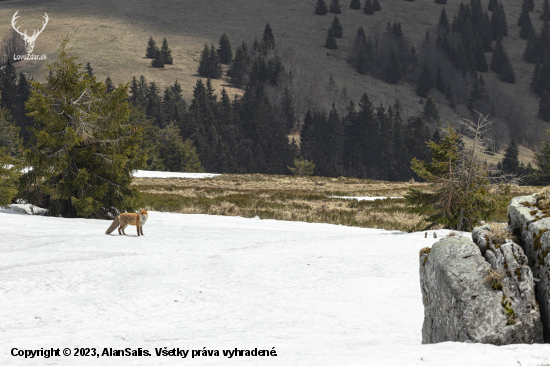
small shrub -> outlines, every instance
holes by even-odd
[[[487,276],[485,278],[485,282],[490,285],[493,290],[502,290],[502,283],[501,283],[504,278],[503,274],[500,272],[496,270],[492,269],[490,269]]]

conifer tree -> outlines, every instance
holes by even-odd
[[[328,49],[337,49],[337,47],[336,40],[334,36],[334,32],[332,27],[331,26],[328,30],[326,39],[325,43],[325,47]]]
[[[514,82],[515,84],[515,73],[510,62],[508,57],[506,53],[505,52],[505,56],[502,62],[502,68],[498,76],[501,81],[513,84]]]
[[[16,105],[16,101],[17,77],[16,71],[11,61],[11,57],[9,57],[6,64],[0,72],[0,89],[1,105],[10,111],[14,110]]]
[[[416,90],[416,94],[421,97],[425,98],[427,97],[429,92],[434,85],[430,70],[429,69],[427,62],[425,60],[423,68],[418,80]]]
[[[350,7],[352,9],[357,10],[361,9],[360,0],[351,0]]]
[[[229,70],[229,75],[231,78],[231,83],[237,87],[241,87],[245,85],[246,80],[245,80],[248,68],[248,53],[247,48],[244,42],[241,46],[237,48],[233,61]]]
[[[439,21],[439,26],[444,29],[447,30],[449,29],[449,23],[448,18],[446,14],[445,8],[443,7],[440,14]]]
[[[467,148],[460,149],[459,144],[461,137],[453,128],[449,128],[439,144],[431,141],[427,144],[431,152],[431,163],[414,158],[411,168],[422,178],[431,183],[432,189],[429,193],[411,187],[405,196],[405,200],[411,211],[426,216],[425,222],[429,224],[425,229],[437,224],[441,224],[448,228],[459,230],[470,230],[479,225],[481,220],[489,220],[498,210],[508,203],[509,186],[501,183],[503,178],[495,177],[488,169],[487,164],[481,162],[474,152],[484,145],[480,131],[487,126],[486,119],[474,123],[469,120],[468,129],[475,137],[473,143]]]
[[[504,9],[504,5],[501,1],[499,4],[498,10],[499,18],[499,24],[501,29],[501,33],[503,37],[508,36],[508,32],[506,16]]]
[[[447,0],[435,0],[435,3],[438,4],[443,4],[441,5],[447,4]]]
[[[519,148],[514,138],[508,146],[505,151],[504,157],[501,164],[502,170],[505,174],[518,174],[519,164]]]
[[[315,9],[315,14],[319,15],[323,15],[327,14],[328,10],[326,3],[324,0],[317,0],[316,6]]]
[[[549,0],[544,0],[543,2],[541,14],[540,19],[544,21],[550,21],[550,5]]]
[[[164,68],[165,64],[164,63],[164,59],[163,59],[161,51],[157,48],[155,52],[155,56],[151,63],[152,67],[157,68]]]
[[[523,60],[530,63],[536,63],[538,60],[537,36],[535,31],[534,28],[531,28],[528,35],[526,48],[525,49],[523,53]]]
[[[93,74],[93,70],[89,62],[88,61],[85,68],[89,76],[91,77],[95,76]]]
[[[534,0],[523,0],[522,5],[527,7],[528,11],[532,12],[534,9],[535,5]]]
[[[52,216],[111,218],[125,211],[132,211],[137,208],[139,191],[131,187],[132,171],[143,168],[147,157],[138,150],[142,136],[142,128],[131,126],[129,120],[130,110],[127,100],[127,85],[120,85],[112,93],[105,93],[105,85],[90,78],[77,62],[77,57],[69,56],[67,47],[68,37],[63,37],[57,60],[48,64],[47,68],[52,72],[52,76],[47,76],[45,84],[34,83],[27,106],[28,112],[36,120],[32,131],[35,145],[25,151],[26,164],[33,167],[32,171],[25,173],[20,180],[20,191],[27,202],[44,206]]]
[[[488,10],[492,12],[498,7],[498,0],[489,0],[488,6]]]
[[[374,10],[373,5],[371,1],[372,0],[365,0],[365,4],[363,8],[365,14],[371,15],[374,14]]]
[[[483,105],[484,105],[487,94],[484,81],[481,74],[478,74],[475,79],[471,89],[468,97],[467,106],[470,111],[475,111],[482,112]]]
[[[114,91],[115,89],[114,85],[113,85],[112,81],[109,76],[108,76],[105,82],[106,90],[107,93],[110,93]]]
[[[439,126],[440,122],[440,118],[438,109],[436,103],[431,95],[429,95],[424,106],[422,115],[427,123],[433,123]]]
[[[156,43],[151,36],[148,42],[148,45],[146,49],[146,58],[150,58],[151,59],[155,58],[157,48]]]
[[[168,45],[166,38],[164,38],[163,41],[160,51],[160,56],[162,59],[162,63],[169,65],[173,64],[173,59],[172,55],[171,50]]]
[[[167,127],[161,130],[158,143],[160,155],[163,159],[164,164],[167,170],[173,172],[193,172],[199,173],[204,172],[197,152],[190,139],[186,139],[185,143],[180,135],[179,130],[174,124],[169,124]]]
[[[275,39],[270,26],[268,22],[264,29],[264,31],[262,39],[262,45],[265,51],[273,49],[275,46]]]
[[[492,57],[491,64],[491,70],[498,74],[500,80],[509,83],[515,83],[515,74],[513,70],[507,54],[502,45],[502,41],[498,40],[495,46],[495,50]]]
[[[331,0],[331,3],[329,8],[329,12],[336,14],[341,14],[341,8],[339,2],[339,0]]]
[[[548,92],[544,91],[540,101],[539,104],[539,109],[538,113],[540,118],[544,121],[546,122],[550,122],[550,96]]]
[[[381,11],[381,8],[379,0],[373,0],[373,7],[374,11]]]
[[[531,19],[530,18],[528,8],[524,5],[522,8],[522,12],[518,20],[517,24],[520,28],[520,30],[519,34],[522,39],[528,39],[529,33],[532,27]]]
[[[505,54],[505,52],[501,41],[500,39],[496,42],[495,46],[491,61],[491,70],[498,74],[500,73],[503,67],[504,62]]]
[[[336,14],[331,24],[331,28],[333,31],[334,37],[337,38],[342,38],[343,34],[343,28]]]
[[[19,128],[14,125],[10,120],[10,116],[8,110],[4,108],[0,108],[0,208],[9,205],[15,197],[17,193],[17,181],[20,175],[20,170],[23,164],[19,155],[18,157],[18,151],[21,144],[19,137]]]
[[[220,63],[227,65],[231,63],[233,56],[229,38],[228,37],[226,33],[224,33],[221,37],[219,41],[219,45],[218,50],[217,50],[220,61]]]
[[[213,79],[217,79],[221,77],[222,73],[222,67],[218,55],[212,43],[210,49],[206,43],[200,57],[198,72],[200,76],[209,78]]]

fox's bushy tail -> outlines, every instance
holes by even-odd
[[[113,221],[109,228],[107,229],[106,234],[111,234],[119,225],[119,217],[117,216]]]

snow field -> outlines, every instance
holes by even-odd
[[[342,226],[216,216],[151,212],[142,237],[137,237],[135,227],[127,227],[127,236],[103,234],[111,222],[100,220],[70,219],[1,213],[0,264],[0,365],[410,365],[519,365],[536,365],[550,362],[550,345],[518,345],[499,347],[488,345],[446,342],[434,345],[421,345],[423,313],[418,270],[418,250],[439,240],[421,232],[412,234]],[[152,357],[63,357],[26,359],[9,355],[13,347],[21,349],[95,347],[100,353],[104,347],[118,349],[148,349]],[[155,357],[155,348],[194,350],[255,349],[277,350],[277,357],[187,357]],[[438,230],[438,237],[444,236],[448,231]]]

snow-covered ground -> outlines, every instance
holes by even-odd
[[[136,178],[190,178],[195,179],[208,178],[215,177],[221,174],[207,173],[190,173],[172,172],[154,171],[136,170],[132,175]]]
[[[332,196],[331,198],[350,199],[355,199],[359,201],[364,201],[362,200],[370,201],[388,199],[388,198],[393,199],[400,199],[404,197],[372,197],[360,196],[356,197],[348,196]]]
[[[438,240],[420,233],[407,233],[321,224],[151,212],[142,237],[137,237],[133,226],[127,229],[128,236],[106,235],[107,221],[8,214],[4,210],[0,214],[2,225],[0,242],[0,365],[332,365],[461,365],[536,365],[550,362],[550,344],[499,346],[448,342],[434,345],[421,345],[423,314],[418,271],[418,250]],[[106,349],[141,348],[150,351],[151,357],[60,357],[27,359],[10,355],[14,347],[20,350],[40,349],[95,348],[100,354]],[[156,357],[155,348],[187,350],[219,350],[221,356]],[[257,348],[271,351],[274,347],[278,357],[224,357],[222,350],[232,349],[253,350]],[[438,231],[439,238],[447,231]]]

